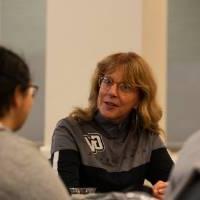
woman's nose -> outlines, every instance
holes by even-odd
[[[113,96],[118,96],[118,86],[115,82],[114,84],[111,84],[113,85],[109,88],[108,93]]]

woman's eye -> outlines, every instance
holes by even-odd
[[[108,85],[112,85],[113,81],[112,80],[108,78],[104,78],[103,80],[103,84],[104,83]]]
[[[120,89],[123,91],[131,91],[132,90],[132,86],[131,85],[126,83],[122,83],[120,86]]]

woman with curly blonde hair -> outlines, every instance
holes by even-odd
[[[52,162],[58,165],[58,172],[66,185],[69,187],[95,187],[100,192],[134,190],[139,190],[143,187],[144,179],[147,179],[154,185],[153,190],[155,196],[161,199],[167,184],[166,182],[173,163],[160,136],[163,132],[159,125],[159,121],[162,116],[162,112],[156,100],[157,87],[150,68],[143,58],[132,52],[127,53],[117,53],[109,56],[98,63],[93,76],[89,98],[89,104],[87,108],[77,108],[66,118],[59,121],[53,135],[52,142]],[[54,162],[55,153],[59,155],[58,161]]]

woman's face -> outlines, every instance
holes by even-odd
[[[106,118],[115,122],[118,122],[122,120],[126,117],[128,116],[132,109],[138,105],[139,97],[138,93],[138,89],[136,88],[131,87],[124,79],[123,81],[123,68],[119,67],[112,73],[106,74],[102,79],[99,91],[97,102],[97,107],[102,116]]]

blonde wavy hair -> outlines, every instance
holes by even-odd
[[[140,122],[145,130],[149,131],[153,133],[158,134],[163,133],[163,130],[159,127],[159,123],[158,123],[162,116],[162,111],[156,100],[157,86],[150,67],[147,63],[142,57],[137,54],[133,52],[126,53],[118,53],[108,56],[98,63],[94,73],[92,77],[91,88],[89,97],[88,102],[88,108],[80,108],[78,107],[73,110],[69,116],[78,120],[89,121],[93,118],[94,115],[97,110],[97,100],[100,86],[99,85],[99,79],[106,74],[114,72],[118,67],[122,67],[124,72],[124,80],[134,86],[138,88],[139,94],[139,103],[137,109],[137,113],[139,116]]]

